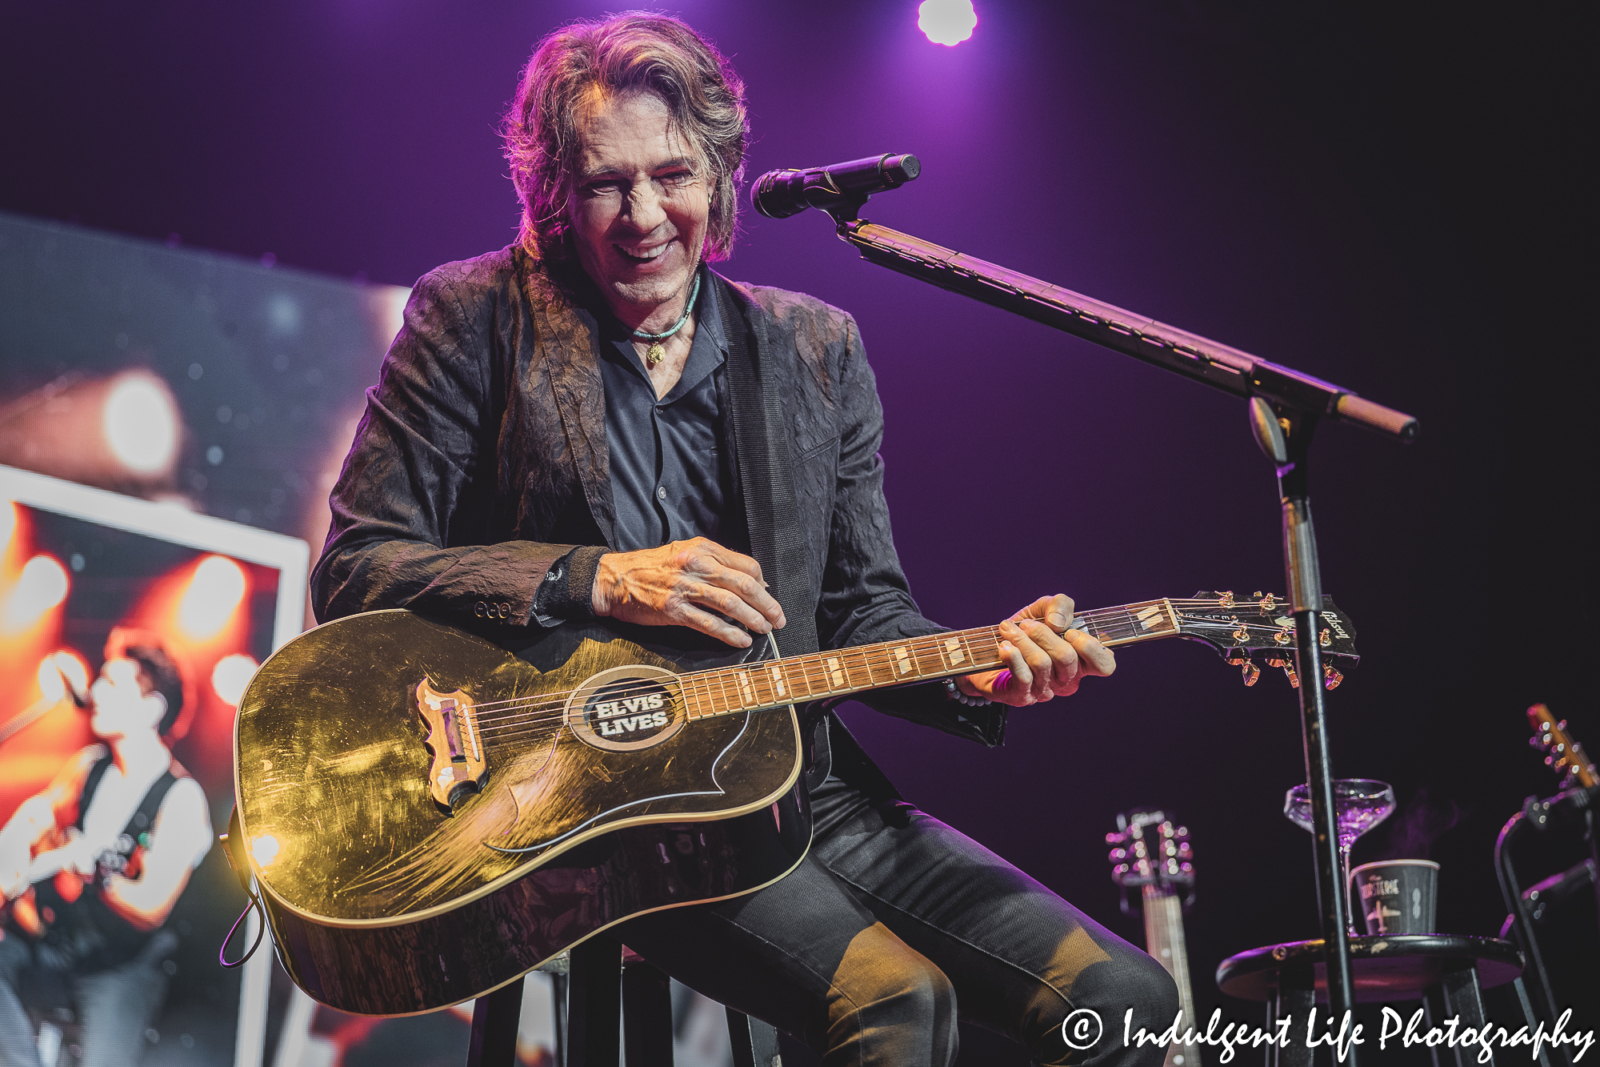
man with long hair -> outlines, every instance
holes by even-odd
[[[706,266],[730,251],[748,131],[742,82],[709,42],[675,18],[635,13],[562,27],[538,44],[504,123],[505,150],[523,209],[520,240],[504,250],[436,269],[418,282],[332,499],[334,522],[311,584],[319,618],[393,606],[513,629],[605,617],[636,624],[691,627],[739,648],[775,630],[785,655],[943,632],[916,610],[895,551],[882,489],[881,410],[854,319],[806,295],[729,282]],[[1173,983],[1159,965],[981,846],[904,802],[831,712],[813,708],[805,722],[813,848],[786,878],[745,897],[645,914],[618,929],[625,944],[697,990],[797,1035],[833,1064],[947,1064],[955,1058],[958,1015],[1015,1038],[1041,1062],[1159,1063],[1165,1049],[1072,1048],[1061,1024],[1081,1008],[1114,1022],[1128,1006],[1165,1026],[1177,1009]],[[1061,595],[1038,599],[1001,625],[1003,669],[875,692],[862,699],[876,709],[992,746],[1002,739],[1006,710],[1072,693],[1084,676],[1112,673],[1112,653],[1071,625],[1072,601]],[[763,402],[739,383],[757,381]]]

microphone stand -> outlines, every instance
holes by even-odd
[[[1363,399],[1336,385],[1000,266],[970,257],[858,217],[866,195],[807,198],[835,218],[838,235],[871,262],[991,305],[1248,399],[1253,431],[1264,452],[1273,460],[1279,483],[1286,573],[1295,626],[1298,675],[1290,677],[1299,694],[1306,772],[1311,795],[1315,843],[1314,863],[1331,1009],[1341,1019],[1356,1006],[1347,935],[1349,927],[1348,887],[1342,883],[1320,651],[1322,594],[1308,490],[1308,452],[1318,421],[1327,417],[1352,422],[1407,443],[1416,439],[1420,426],[1414,417]]]

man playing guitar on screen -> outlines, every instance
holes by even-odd
[[[0,1066],[38,1065],[30,1026],[17,995],[27,972],[57,972],[72,986],[87,1051],[102,1043],[122,1046],[145,1030],[164,997],[166,977],[160,966],[176,942],[162,927],[212,840],[204,791],[173,758],[166,742],[185,726],[182,678],[174,661],[153,635],[117,628],[107,641],[105,662],[87,697],[74,693],[99,741],[72,756],[45,790],[23,802],[0,830],[0,904],[5,908],[0,933]]]

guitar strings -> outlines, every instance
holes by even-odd
[[[786,673],[800,667],[809,689],[810,671],[814,666],[829,671],[822,663],[801,661],[826,654],[814,653],[779,661],[767,661],[712,669],[678,676],[678,680],[698,695],[715,698],[713,687],[722,688],[723,704],[736,704],[729,711],[745,710],[745,701],[733,701],[725,687],[731,679],[724,672],[747,671],[762,664],[787,663]],[[486,732],[537,721],[536,717],[511,713],[538,706],[543,711],[566,702],[577,689],[541,695],[531,698],[517,698],[475,705],[476,709],[497,708],[493,715],[479,715],[480,729]],[[1077,617],[1085,621],[1100,623],[1101,635],[1109,638],[1170,636],[1170,632],[1149,633],[1128,609],[1116,608],[1086,612]],[[966,638],[970,635],[993,637],[996,627],[982,627],[964,631],[949,632],[912,639],[906,644],[920,652],[938,652],[938,645],[952,637]],[[624,700],[629,695],[659,689],[661,682],[642,681],[635,685],[607,694]],[[873,683],[869,654],[859,649],[840,649],[836,658],[844,659],[858,653],[862,659],[858,668],[868,670],[869,686]],[[1241,621],[1237,624],[1248,631],[1262,631],[1276,635],[1284,629]],[[1104,616],[1118,614],[1128,615],[1128,620],[1120,625]],[[1218,601],[1180,600],[1173,603],[1217,605]],[[841,667],[847,674],[858,666],[846,663]],[[833,686],[827,686],[823,695],[837,691]],[[814,689],[804,699],[818,695]],[[780,699],[777,706],[791,702]]]
[[[676,680],[683,695],[703,704],[723,704],[723,714],[783,707],[798,700],[806,700],[838,691],[826,683],[820,695],[810,681],[813,668],[830,669],[814,659],[825,654],[815,653],[777,661],[760,661],[680,675]],[[478,709],[497,708],[493,714],[478,717],[478,732],[485,740],[508,741],[514,735],[538,731],[545,724],[566,719],[565,706],[577,689],[526,698],[514,698],[473,706]],[[774,703],[758,699],[752,709],[749,699],[729,692],[730,682],[738,690],[737,682],[729,673],[782,662],[791,680],[797,665],[810,693],[786,700],[773,691]],[[1115,641],[1120,638],[1172,636],[1171,630],[1152,633],[1144,629],[1132,609],[1159,606],[1160,601],[1122,607],[1087,611],[1077,615],[1078,620],[1097,625],[1101,636]],[[983,627],[966,630],[912,638],[906,645],[920,652],[938,652],[939,644],[953,637],[965,639],[970,635],[996,637],[997,627]],[[869,688],[874,682],[870,654],[858,648],[833,650],[841,661],[859,654],[860,664],[843,663],[841,669],[848,674],[862,668],[868,673],[869,686],[850,689]],[[615,699],[660,689],[663,683],[643,681],[607,694]],[[1222,608],[1220,599],[1178,598],[1165,601],[1173,606]],[[1285,628],[1240,620],[1234,623],[1249,632],[1283,633]],[[1260,610],[1258,603],[1228,604],[1229,610]],[[533,714],[522,714],[523,709],[536,709]],[[1194,618],[1189,612],[1178,612],[1185,617]]]
[[[1155,601],[1131,605],[1085,611],[1076,615],[1074,620],[1097,624],[1103,632],[1101,636],[1109,635],[1112,640],[1133,636],[1165,636],[1149,634],[1135,616],[1134,608],[1158,607],[1163,602]],[[917,637],[909,640],[908,644],[931,641],[937,645],[940,641],[954,636],[961,637],[972,634],[980,634],[998,629],[991,626]],[[1198,605],[1210,608],[1219,608],[1223,606],[1221,601],[1216,599],[1182,598],[1170,598],[1164,603],[1187,606]],[[529,706],[525,698],[511,698],[506,700],[480,703],[472,705],[479,710],[510,705],[520,707]],[[1239,622],[1248,630],[1263,630],[1275,633],[1281,628],[1267,626],[1261,623]],[[819,656],[827,653],[817,652],[786,658],[783,662],[794,663],[808,656]],[[730,670],[755,664],[746,664],[712,669],[694,674],[708,674],[718,670]],[[863,649],[845,649],[831,650],[843,656],[863,651]],[[1115,633],[1111,630],[1124,624],[1131,632],[1124,634]],[[1241,605],[1237,603],[1228,606],[1229,610],[1242,607],[1255,608],[1255,604]],[[1125,623],[1114,619],[1118,614],[1128,617]],[[570,690],[561,695],[569,696],[577,690]],[[1187,613],[1179,612],[1186,618],[1195,618]],[[756,661],[767,663],[780,661]]]

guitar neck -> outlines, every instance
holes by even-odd
[[[696,672],[679,676],[689,720],[752,711],[854,694],[879,688],[994,669],[1005,665],[999,650],[1002,639],[996,625]],[[1110,647],[1178,635],[1180,622],[1169,598],[1078,613],[1074,625]]]
[[[1145,925],[1147,952],[1167,969],[1176,983],[1186,1026],[1198,1026],[1188,964],[1182,917],[1182,902],[1179,894],[1169,887],[1146,885],[1143,889],[1143,912]],[[1168,1050],[1165,1067],[1200,1067],[1199,1047],[1174,1043]]]

